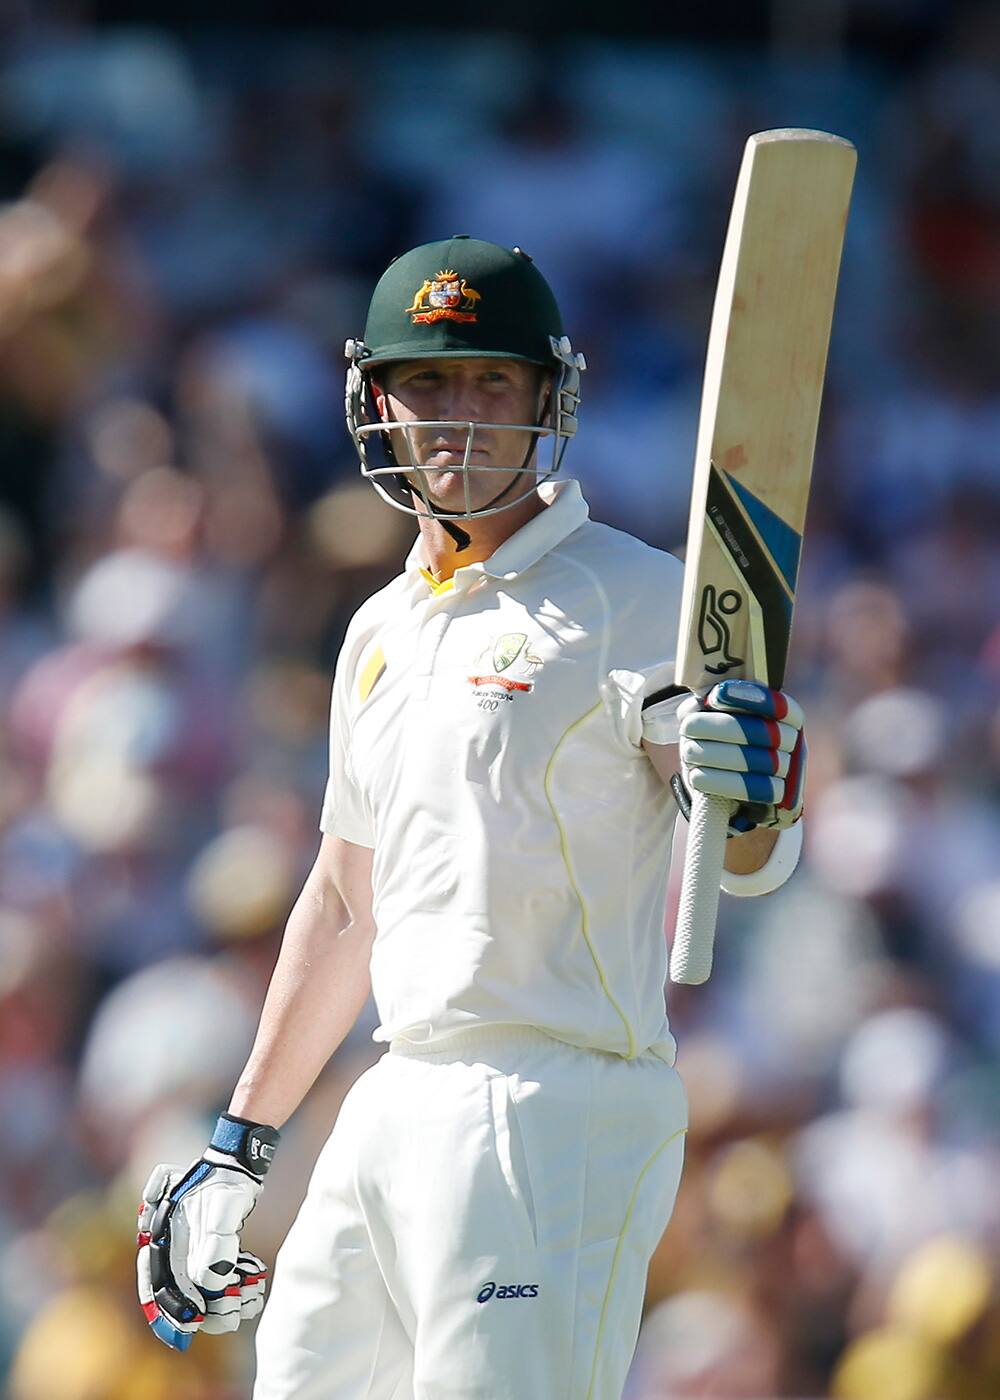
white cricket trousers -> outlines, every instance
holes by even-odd
[[[530,1028],[484,1027],[457,1034],[431,1048],[396,1044],[353,1085],[318,1159],[305,1200],[276,1261],[272,1289],[258,1329],[255,1400],[620,1400],[638,1334],[648,1262],[672,1212],[681,1172],[688,1109],[676,1070],[650,1054],[631,1060],[569,1046]]]

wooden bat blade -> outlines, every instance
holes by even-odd
[[[696,451],[676,668],[676,682],[698,692],[725,677],[750,677],[779,688],[783,683],[837,280],[856,160],[852,144],[823,132],[785,129],[750,136],[739,175],[712,317]],[[676,982],[703,982],[711,970],[728,809],[727,803],[694,792],[683,883],[670,975]]]
[[[739,175],[712,318],[696,452],[676,674],[678,683],[699,690],[726,676],[751,676],[775,686],[782,685],[839,266],[856,156],[850,143],[822,133],[792,130],[760,133],[749,139]]]

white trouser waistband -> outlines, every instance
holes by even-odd
[[[571,1053],[582,1054],[594,1054],[616,1060],[623,1058],[612,1052],[575,1045],[552,1036],[532,1025],[483,1023],[427,1041],[416,1042],[402,1037],[389,1041],[389,1052],[423,1059],[434,1058],[445,1060],[467,1058],[470,1052],[487,1053],[512,1049],[535,1047],[551,1050],[560,1047]]]

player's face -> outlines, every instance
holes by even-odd
[[[535,424],[538,420],[542,387],[539,368],[517,360],[471,358],[409,361],[387,367],[382,385],[376,384],[376,406],[382,420],[402,423],[437,420],[438,426],[392,432],[395,456],[400,465],[420,465],[430,498],[444,511],[466,510],[466,489],[463,472],[456,470],[464,462],[468,446],[467,424]],[[532,451],[532,432],[476,426],[468,459],[470,466],[498,469],[469,473],[469,503],[473,509],[484,507],[504,489]]]

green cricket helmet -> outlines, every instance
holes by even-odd
[[[426,510],[443,520],[468,519],[507,510],[558,471],[569,439],[576,433],[584,357],[571,349],[552,290],[526,253],[464,236],[418,246],[392,262],[377,284],[371,300],[363,340],[348,340],[344,351],[349,362],[346,391],[347,425],[358,451],[362,473],[391,505],[416,516],[415,494],[422,498]],[[540,394],[537,421],[529,424],[495,424],[441,420],[404,423],[384,422],[375,412],[371,386],[373,368],[400,361],[471,357],[512,359],[534,364],[547,371]],[[453,469],[464,474],[466,510],[445,512],[431,502],[421,467],[408,465],[404,476],[394,447],[401,434],[411,449],[404,455],[414,462],[410,429],[436,427],[465,434],[464,461]],[[532,434],[529,449],[520,463],[477,465],[471,462],[476,427]],[[518,476],[484,507],[472,509],[469,485],[470,472],[518,472]],[[540,438],[552,443],[548,465],[536,466],[533,459]],[[523,479],[525,488],[511,498],[511,487]]]

